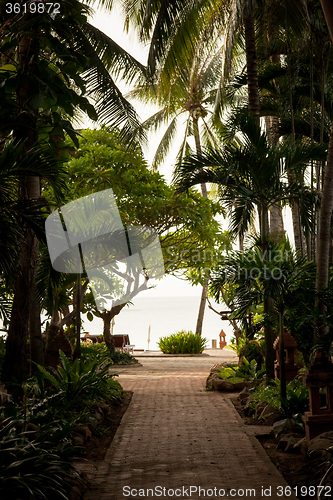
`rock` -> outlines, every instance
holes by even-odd
[[[230,392],[234,390],[234,384],[226,380],[225,380],[218,378],[213,378],[213,383],[212,381],[213,387],[214,389],[219,391]]]
[[[75,441],[75,445],[79,446],[83,446],[84,444],[84,440],[82,436],[73,436]]]
[[[237,398],[242,401],[243,401],[249,397],[250,393],[250,391],[245,387],[239,394]]]
[[[262,401],[257,404],[255,412],[257,418],[259,418],[264,409],[268,404],[268,402],[266,401]]]
[[[273,426],[275,423],[276,422],[282,418],[280,414],[276,413],[272,413],[263,423],[263,425],[268,426]]]
[[[224,362],[223,363],[219,363],[215,364],[211,367],[210,372],[211,373],[217,372],[217,373],[228,365],[230,363]]]
[[[234,383],[234,389],[237,390],[241,390],[250,386],[249,382],[245,381],[240,381],[242,382],[238,382]]]
[[[261,413],[260,418],[261,419],[265,418],[265,419],[272,415],[272,414],[276,414],[278,411],[279,410],[275,407],[269,404],[267,404]]]
[[[97,410],[94,412],[94,416],[93,414],[94,418],[95,418],[99,421],[103,420],[104,416],[98,411]]]
[[[245,416],[251,416],[253,415],[255,410],[254,409],[252,406],[254,400],[253,396],[249,396],[248,398],[245,406],[243,412]]]
[[[300,435],[296,433],[292,432],[288,433],[285,433],[280,437],[277,448],[285,451],[291,453],[296,452],[295,446],[300,440]]]
[[[321,434],[317,436],[310,441],[308,445],[308,455],[311,455],[313,457],[318,457],[327,455],[327,454],[326,450],[331,447],[333,446],[333,431],[329,431]]]
[[[211,372],[207,378],[206,383],[206,389],[213,389],[213,380],[215,379],[222,380],[219,376],[217,372]]]
[[[287,419],[280,420],[276,422],[273,426],[273,432],[275,437],[277,437],[284,432],[288,431],[294,427],[296,423],[294,419],[285,418]]]
[[[98,406],[98,409],[102,411],[104,415],[104,417],[107,417],[111,411],[110,410],[110,406],[103,402],[99,402],[97,406]]]
[[[304,456],[307,456],[308,446],[307,440],[306,437],[301,438],[303,439],[299,439],[299,441],[294,445],[294,449],[296,453],[300,453]]]
[[[83,437],[84,441],[85,440],[89,439],[92,435],[92,433],[88,427],[82,426],[78,426],[73,429],[73,431],[77,434],[78,434]]]

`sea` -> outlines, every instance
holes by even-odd
[[[184,329],[195,331],[200,301],[200,296],[187,296],[145,297],[143,294],[133,299],[133,305],[126,306],[115,319],[113,334],[128,334],[131,344],[135,345],[135,349],[152,350],[159,350],[157,343],[160,337],[165,337]],[[219,315],[212,311],[206,305],[203,324],[202,336],[207,338],[207,347],[212,348],[212,340],[216,340],[217,347],[219,347],[219,334],[222,328],[226,335],[226,340],[229,344],[234,333],[230,324],[227,320],[221,320]],[[103,328],[102,320],[96,317],[91,323],[83,317],[84,321],[82,327],[82,331],[94,334],[102,334]],[[217,311],[225,310],[227,306],[210,302]]]

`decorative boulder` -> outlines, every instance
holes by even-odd
[[[251,394],[248,388],[246,387],[239,393],[238,398],[241,402],[242,401],[246,400],[250,395]]]
[[[256,417],[259,418],[264,409],[268,404],[268,402],[266,401],[262,401],[257,404],[255,412]]]
[[[287,432],[289,433],[284,433],[279,440],[277,448],[290,453],[294,453],[298,450],[294,447],[299,443],[301,437],[299,434],[292,432]]]
[[[280,434],[289,431],[295,426],[296,422],[295,420],[287,418],[287,419],[280,420],[276,422],[273,426],[273,432],[276,439]]]
[[[211,372],[207,378],[206,383],[206,389],[210,389],[208,390],[214,389],[213,385],[213,381],[216,380],[223,380],[219,377],[218,372]]]
[[[266,418],[267,418],[273,414],[275,414],[279,411],[275,407],[269,404],[267,404],[261,413],[260,416],[261,419]]]
[[[326,450],[331,447],[333,446],[333,431],[329,431],[321,434],[317,436],[310,441],[308,445],[308,455],[309,455],[317,457],[328,455],[327,454]]]
[[[214,378],[212,383],[215,390],[227,392],[232,392],[234,389],[234,384],[226,380]]]

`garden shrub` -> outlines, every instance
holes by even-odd
[[[236,365],[230,365],[224,368],[219,372],[220,376],[224,379],[228,379],[230,382],[235,383],[246,380],[252,382],[256,382],[264,378],[265,372],[265,367],[263,363],[260,368],[254,358],[250,364],[244,356],[242,364],[240,367]]]
[[[43,375],[32,379],[37,381],[37,385],[32,386],[37,390],[37,394],[41,397],[45,396],[45,386],[48,385],[48,393],[50,388],[54,395],[59,395],[63,405],[69,404],[84,409],[87,404],[93,404],[99,401],[110,400],[120,400],[122,393],[122,389],[120,385],[109,373],[109,369],[112,363],[101,363],[87,359],[77,359],[71,362],[60,349],[59,354],[61,363],[57,370],[51,367],[47,369],[37,364],[37,369]],[[47,380],[48,384],[44,385]]]
[[[39,500],[43,499],[51,500],[70,499],[70,492],[73,485],[73,478],[82,482],[71,462],[78,450],[69,439],[64,439],[63,433],[54,425],[46,427],[42,432],[33,432],[21,427],[22,421],[10,417],[0,420],[0,498],[21,500],[32,499]]]
[[[255,407],[259,402],[264,401],[278,409],[282,413],[290,416],[298,417],[309,409],[309,392],[307,387],[299,380],[295,379],[288,383],[286,387],[286,398],[281,400],[280,395],[280,383],[279,379],[275,379],[275,381],[270,385],[265,386],[263,385],[258,386],[255,392],[251,394],[253,401],[252,406]]]
[[[166,354],[185,354],[185,353],[189,354],[202,353],[205,348],[207,344],[207,339],[195,334],[191,331],[182,330],[167,337],[161,337],[159,340],[158,345],[162,352]]]
[[[124,352],[119,351],[115,351],[111,353],[104,342],[100,343],[92,343],[82,342],[81,347],[81,359],[86,360],[95,361],[101,364],[105,362],[116,364],[128,364],[132,363],[135,358],[131,354]]]
[[[243,358],[247,358],[246,359],[250,364],[252,360],[256,360],[255,361],[260,368],[264,362],[264,358],[262,350],[259,344],[256,340],[251,340],[247,342],[246,342],[241,349],[239,355],[239,366],[242,366],[243,362]]]

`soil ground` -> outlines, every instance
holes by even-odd
[[[288,453],[278,448],[278,442],[273,435],[268,433],[256,436],[258,440],[274,464],[281,473],[287,482],[294,490],[299,498],[303,500],[312,500],[317,497],[314,494],[315,490],[310,490],[310,486],[318,486],[328,467],[327,463],[321,459],[311,459],[299,453]],[[251,417],[245,417],[242,412],[243,406],[237,398],[234,397],[230,399],[246,425],[258,425],[258,420]],[[333,498],[333,483],[329,478],[325,483],[325,489],[323,489],[322,498]]]
[[[92,437],[85,442],[85,451],[83,454],[84,459],[94,462],[98,462],[103,461],[107,451],[111,445],[113,439],[120,424],[121,420],[127,409],[130,403],[133,393],[129,391],[125,391],[124,396],[120,404],[114,404],[110,406],[112,411],[108,417],[104,419],[102,424],[98,433],[94,433]]]

